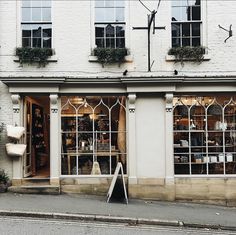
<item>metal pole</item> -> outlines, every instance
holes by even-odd
[[[148,72],[152,71],[151,70],[150,59],[150,15],[148,15]]]

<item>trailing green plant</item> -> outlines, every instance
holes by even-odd
[[[168,55],[172,55],[175,56],[175,60],[181,62],[182,65],[184,61],[185,60],[189,60],[200,63],[203,61],[205,52],[205,47],[200,46],[194,47],[186,46],[184,47],[176,47],[172,48],[168,51]]]
[[[1,170],[0,168],[0,184],[8,184],[9,182],[9,177],[2,168]]]
[[[94,55],[97,56],[98,62],[102,63],[103,64],[121,63],[124,62],[124,59],[127,54],[127,49],[125,48],[95,48],[94,51]]]
[[[49,48],[41,48],[35,47],[37,48],[23,47],[19,47],[17,48],[16,49],[16,55],[17,57],[18,55],[20,64],[22,65],[26,63],[30,64],[37,63],[40,65],[38,66],[43,66],[43,67],[48,63],[47,59],[54,54],[54,53],[53,49]]]

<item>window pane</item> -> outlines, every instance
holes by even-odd
[[[51,21],[51,8],[42,8],[42,21]]]
[[[41,8],[32,8],[32,21],[41,21]]]
[[[104,5],[104,0],[95,0],[95,7],[104,7],[105,3]]]
[[[31,21],[31,9],[29,8],[22,8],[22,21]]]
[[[51,30],[52,32],[51,28],[44,28],[43,31],[43,37],[51,37],[52,35],[52,34]]]
[[[194,4],[195,5],[201,5],[201,0],[196,0]]]
[[[31,1],[29,0],[22,0],[22,7],[30,7],[31,5]]]
[[[95,21],[98,22],[104,22],[105,16],[104,18],[105,13],[105,9],[103,8],[96,8],[95,11]]]
[[[192,41],[192,46],[200,46],[201,45],[200,42],[200,38],[193,38]]]
[[[200,7],[192,7],[192,20],[201,20],[201,16]]]
[[[33,31],[33,37],[41,37],[41,32],[42,28],[40,27],[36,28],[34,28]]]
[[[49,38],[43,38],[43,47],[46,48],[51,48],[51,38],[47,37]]]
[[[32,3],[32,7],[41,7],[41,1],[33,0]]]
[[[115,36],[114,33],[114,27],[110,25],[109,24],[106,28],[106,37],[114,37]]]
[[[108,10],[107,9],[103,9],[106,10],[105,13],[105,22],[113,22],[115,17],[114,15],[115,13],[114,9],[116,8],[112,8]]]
[[[181,21],[182,17],[182,13],[181,8],[177,7],[173,7],[172,10],[172,21]]]
[[[41,47],[41,38],[33,38],[33,47]]]
[[[31,38],[22,38],[22,47],[31,47]]]
[[[22,32],[22,37],[31,37],[31,29],[23,29]]]
[[[102,26],[96,26],[95,31],[95,36],[98,37],[104,37],[104,27]]]
[[[172,37],[180,37],[180,24],[172,24]]]
[[[114,1],[115,0],[105,0],[105,7],[114,7],[115,6]]]
[[[49,0],[42,0],[42,7],[51,7],[51,1]]]
[[[105,47],[104,42],[104,38],[98,38],[100,39],[96,39],[96,43],[97,47],[104,48]]]
[[[116,26],[116,36],[119,37],[124,37],[125,35],[125,31],[124,27],[120,26]]]
[[[180,47],[181,46],[180,42],[180,38],[172,38],[172,47]]]
[[[200,36],[200,23],[192,23],[192,36]]]
[[[125,48],[125,39],[123,38],[116,38],[116,48]]]
[[[187,6],[187,0],[172,0],[172,6]]]
[[[190,36],[190,24],[186,23],[188,24],[182,24],[182,35],[183,37],[188,36]]]
[[[115,48],[115,42],[114,38],[107,38],[106,41],[106,47],[109,48]]]
[[[123,0],[116,0],[116,7],[124,7],[125,5],[125,1]]]
[[[190,46],[190,38],[183,38],[182,41],[182,46]]]
[[[124,8],[117,8],[116,11],[116,17],[115,21],[118,22],[124,22]]]

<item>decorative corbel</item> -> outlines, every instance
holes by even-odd
[[[58,95],[56,94],[52,94],[48,97],[50,97],[50,108],[52,113],[57,113],[58,111]]]
[[[129,111],[130,113],[134,113],[135,111],[135,107],[136,95],[134,92],[133,94],[129,94],[128,96],[129,106]]]
[[[15,113],[19,113],[20,111],[20,95],[16,94],[15,94],[11,95],[11,96],[13,107],[13,112]]]
[[[173,106],[173,93],[167,93],[165,94],[166,102],[166,112],[172,112]]]

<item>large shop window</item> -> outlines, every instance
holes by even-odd
[[[95,42],[97,47],[104,48],[124,48],[125,46],[125,15],[124,17],[125,9],[125,1],[123,0],[96,0],[95,3]]]
[[[201,0],[172,0],[172,47],[195,46],[200,46],[201,44]]]
[[[176,175],[223,175],[236,174],[236,97],[217,96],[217,97],[206,96],[198,97],[187,96],[185,97],[174,97],[174,105],[173,120],[174,126],[173,130],[174,136],[174,165]]]
[[[51,14],[51,0],[23,0],[22,3],[22,23],[21,21],[22,29],[22,47],[32,47],[47,48],[51,48],[52,33]]]
[[[121,162],[126,173],[126,155],[126,105],[125,107],[126,100],[124,96],[116,97],[104,97],[90,96],[84,97],[74,96],[66,97],[64,96],[60,98],[62,102],[61,113],[61,136],[62,140],[61,169],[62,175],[90,175],[99,174],[110,175],[114,173],[117,163]],[[95,166],[99,166],[100,171],[94,171]]]

